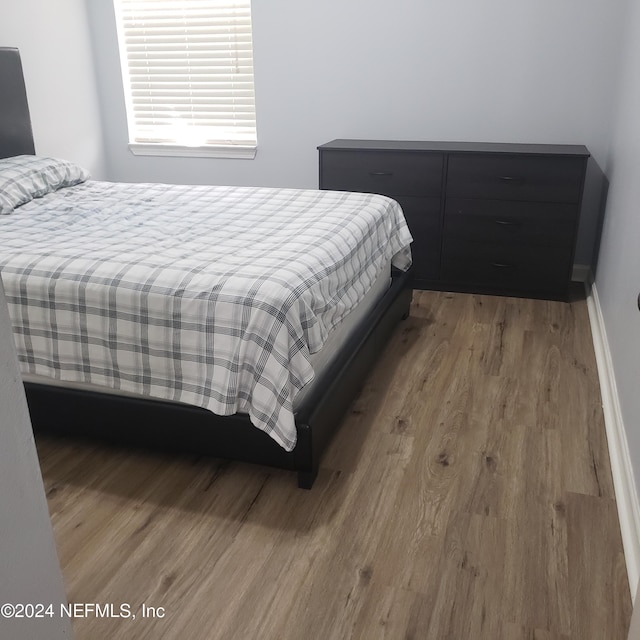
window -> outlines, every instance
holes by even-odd
[[[134,153],[153,155],[199,155],[228,157],[254,157],[257,142],[256,133],[250,0],[114,0],[116,15],[131,149]]]

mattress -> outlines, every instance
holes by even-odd
[[[38,180],[37,197],[0,216],[0,264],[22,373],[40,375],[65,382],[96,384],[102,387],[200,406],[220,415],[247,413],[253,423],[289,451],[295,446],[294,400],[315,375],[310,357],[321,350],[331,333],[360,303],[388,263],[400,269],[409,268],[411,238],[399,205],[386,196],[310,190],[111,183],[89,180],[47,192]]]

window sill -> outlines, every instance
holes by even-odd
[[[254,159],[258,148],[254,145],[204,146],[199,147],[169,144],[153,144],[129,143],[129,149],[134,155],[157,156],[184,157],[232,158],[241,159]]]

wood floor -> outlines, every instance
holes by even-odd
[[[477,640],[625,640],[631,606],[605,436],[596,369],[585,300],[565,303],[434,292],[416,292],[410,318],[401,324],[335,438],[312,492],[297,489],[294,474],[241,464],[120,451],[43,439],[37,443],[69,601],[130,606],[137,619],[88,617],[74,620],[77,639],[338,640],[348,639]],[[142,617],[142,604],[164,613],[162,618]]]

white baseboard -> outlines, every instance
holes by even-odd
[[[596,287],[594,283],[590,289],[587,301],[592,334],[601,390],[603,410],[619,519],[629,583],[632,599],[635,599],[640,573],[640,507],[620,404],[608,340]]]

